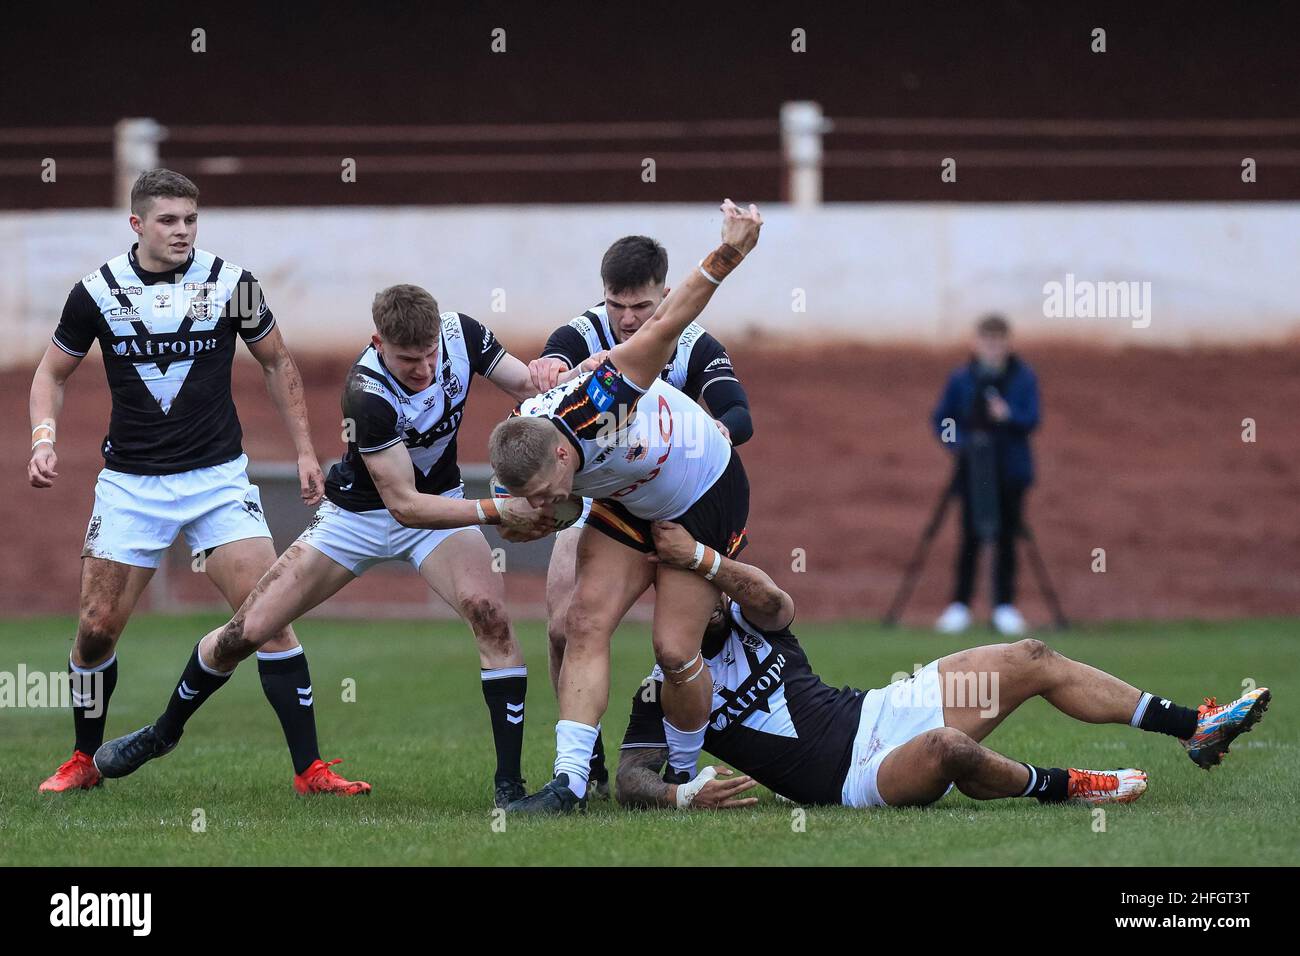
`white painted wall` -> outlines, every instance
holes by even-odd
[[[1300,204],[1053,204],[1049,205],[837,204],[806,212],[768,207],[762,245],[709,305],[702,322],[726,340],[739,342],[752,332],[788,338],[811,326],[840,339],[942,343],[963,337],[977,313],[996,308],[1009,314],[1022,337],[1054,336],[1150,345],[1281,342],[1300,334],[1300,298],[1295,291],[1300,248]],[[369,304],[375,290],[398,281],[427,286],[443,306],[472,314],[491,325],[506,342],[537,339],[600,297],[598,262],[608,244],[622,234],[645,233],[663,240],[671,256],[670,281],[717,242],[717,212],[698,205],[203,209],[199,244],[256,273],[296,352],[356,349],[369,333]],[[112,210],[0,213],[0,329],[4,334],[3,364],[27,363],[43,349],[71,285],[132,240],[124,215]],[[1139,329],[1127,318],[1045,318],[1044,283],[1063,282],[1068,272],[1079,280],[1151,282],[1151,322]],[[792,311],[795,289],[805,290],[807,312]],[[504,312],[492,311],[497,289],[504,291]]]

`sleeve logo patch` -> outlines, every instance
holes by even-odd
[[[606,412],[614,405],[614,396],[612,390],[615,377],[612,371],[603,369],[592,375],[585,392],[600,413]]]

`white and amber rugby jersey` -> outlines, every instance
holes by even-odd
[[[587,498],[617,500],[635,516],[650,520],[665,520],[679,517],[700,499],[721,475],[731,459],[732,447],[719,431],[710,415],[696,402],[660,378],[644,391],[625,378],[608,359],[597,369],[523,402],[515,413],[549,418],[574,445],[580,457],[572,491]]]

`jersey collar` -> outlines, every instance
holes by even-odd
[[[191,251],[185,262],[175,269],[161,272],[152,272],[144,269],[139,262],[137,255],[138,243],[134,243],[128,253],[129,262],[136,275],[147,285],[162,283],[173,284],[179,282],[190,269],[195,257],[195,249],[191,246]]]

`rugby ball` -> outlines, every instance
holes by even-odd
[[[567,529],[580,519],[583,511],[583,499],[579,496],[571,494],[568,498],[554,506],[554,512],[557,531]],[[494,498],[506,498],[513,497],[493,472],[489,479],[489,485],[491,493]]]

